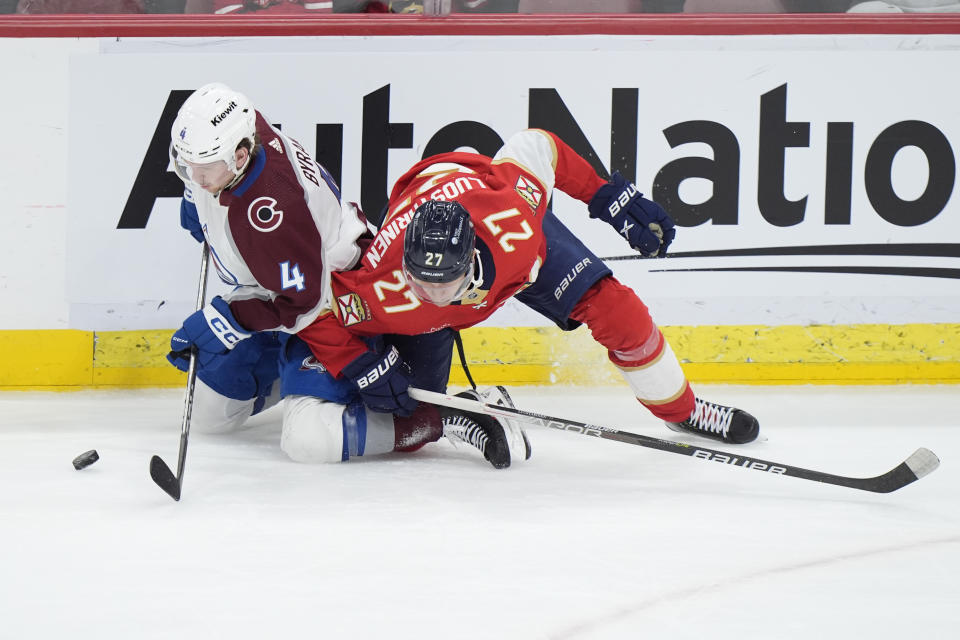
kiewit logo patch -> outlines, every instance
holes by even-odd
[[[352,293],[338,296],[337,301],[340,314],[340,318],[343,326],[350,326],[370,318],[365,305],[359,295]]]
[[[516,184],[516,191],[531,207],[535,212],[538,207],[542,199],[542,191],[534,183],[523,176],[520,176]]]
[[[223,121],[225,117],[231,113],[238,106],[235,101],[231,101],[229,105],[219,114],[215,116],[210,121],[213,126],[216,126]]]

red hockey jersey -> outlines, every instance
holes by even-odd
[[[554,187],[586,203],[604,183],[589,164],[556,136],[541,130],[526,130],[512,137],[493,158],[471,153],[454,152],[435,156],[417,163],[397,181],[391,193],[386,218],[354,270],[332,273],[332,310],[298,334],[333,374],[368,349],[359,337],[386,334],[418,335],[447,328],[462,329],[482,322],[511,297],[535,281],[546,252],[546,240],[542,231],[542,222]],[[457,200],[470,214],[476,232],[480,269],[473,274],[477,284],[459,301],[443,308],[418,300],[407,286],[402,273],[404,231],[418,205],[429,200]]]

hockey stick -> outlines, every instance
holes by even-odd
[[[551,428],[604,439],[612,440],[692,457],[765,472],[769,474],[783,475],[878,493],[888,493],[901,488],[929,474],[939,466],[939,459],[933,452],[925,448],[919,448],[904,461],[886,473],[870,478],[859,478],[836,475],[702,447],[669,441],[606,427],[558,418],[505,406],[492,405],[469,399],[413,388],[409,388],[409,395],[416,400],[466,411],[514,419]]]
[[[150,474],[155,483],[159,486],[176,501],[180,500],[189,434],[197,370],[196,365],[197,360],[196,347],[191,348],[188,373],[178,457],[177,472],[175,476],[168,465],[157,455],[152,456],[150,463]],[[209,257],[209,245],[204,241],[202,251],[202,257],[196,307],[198,311],[203,308],[205,303]]]

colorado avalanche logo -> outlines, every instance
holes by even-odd
[[[264,196],[256,199],[248,206],[248,219],[251,225],[260,232],[270,232],[274,230],[281,224],[283,217],[283,212],[275,208],[277,204],[276,200],[272,198]]]
[[[305,371],[314,370],[323,373],[327,371],[325,367],[313,356],[304,357],[300,367],[300,371]]]

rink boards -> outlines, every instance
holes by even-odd
[[[907,325],[791,326],[740,326],[662,327],[690,380],[702,383],[759,384],[853,384],[960,383],[960,324],[913,324]],[[169,365],[164,357],[169,349],[170,331],[106,331],[51,330],[47,331],[0,331],[0,349],[5,355],[5,365],[0,371],[0,388],[39,389],[73,389],[93,387],[158,387],[183,385],[186,376]],[[468,366],[477,384],[610,386],[624,384],[615,368],[606,360],[606,352],[593,341],[585,328],[568,333],[548,327],[479,327],[462,332]],[[466,379],[454,354],[451,385],[466,385]]]
[[[692,380],[705,382],[838,383],[946,382],[959,380],[960,202],[956,195],[959,87],[940,72],[960,62],[960,20],[941,16],[935,23],[851,21],[857,30],[829,32],[830,22],[787,21],[787,36],[757,30],[736,31],[736,20],[702,21],[723,29],[689,30],[660,18],[638,22],[633,36],[618,18],[615,31],[526,35],[510,21],[472,36],[462,22],[433,22],[430,32],[304,35],[230,33],[175,37],[177,26],[158,27],[148,36],[84,33],[84,38],[0,38],[6,60],[0,79],[19,100],[8,104],[12,152],[0,160],[9,217],[6,243],[0,255],[0,343],[5,351],[0,387],[177,386],[183,377],[163,360],[171,332],[192,309],[198,246],[177,226],[180,185],[165,160],[171,120],[189,90],[216,78],[245,91],[268,117],[305,145],[338,179],[345,197],[377,212],[394,179],[425,155],[463,147],[490,154],[512,133],[526,127],[552,128],[603,174],[618,170],[670,210],[680,227],[669,260],[638,260],[611,229],[587,218],[584,206],[559,193],[552,204],[559,217],[647,303]],[[620,384],[619,376],[584,330],[565,336],[519,304],[508,304],[483,326],[464,333],[472,370],[478,379],[515,384]]]

